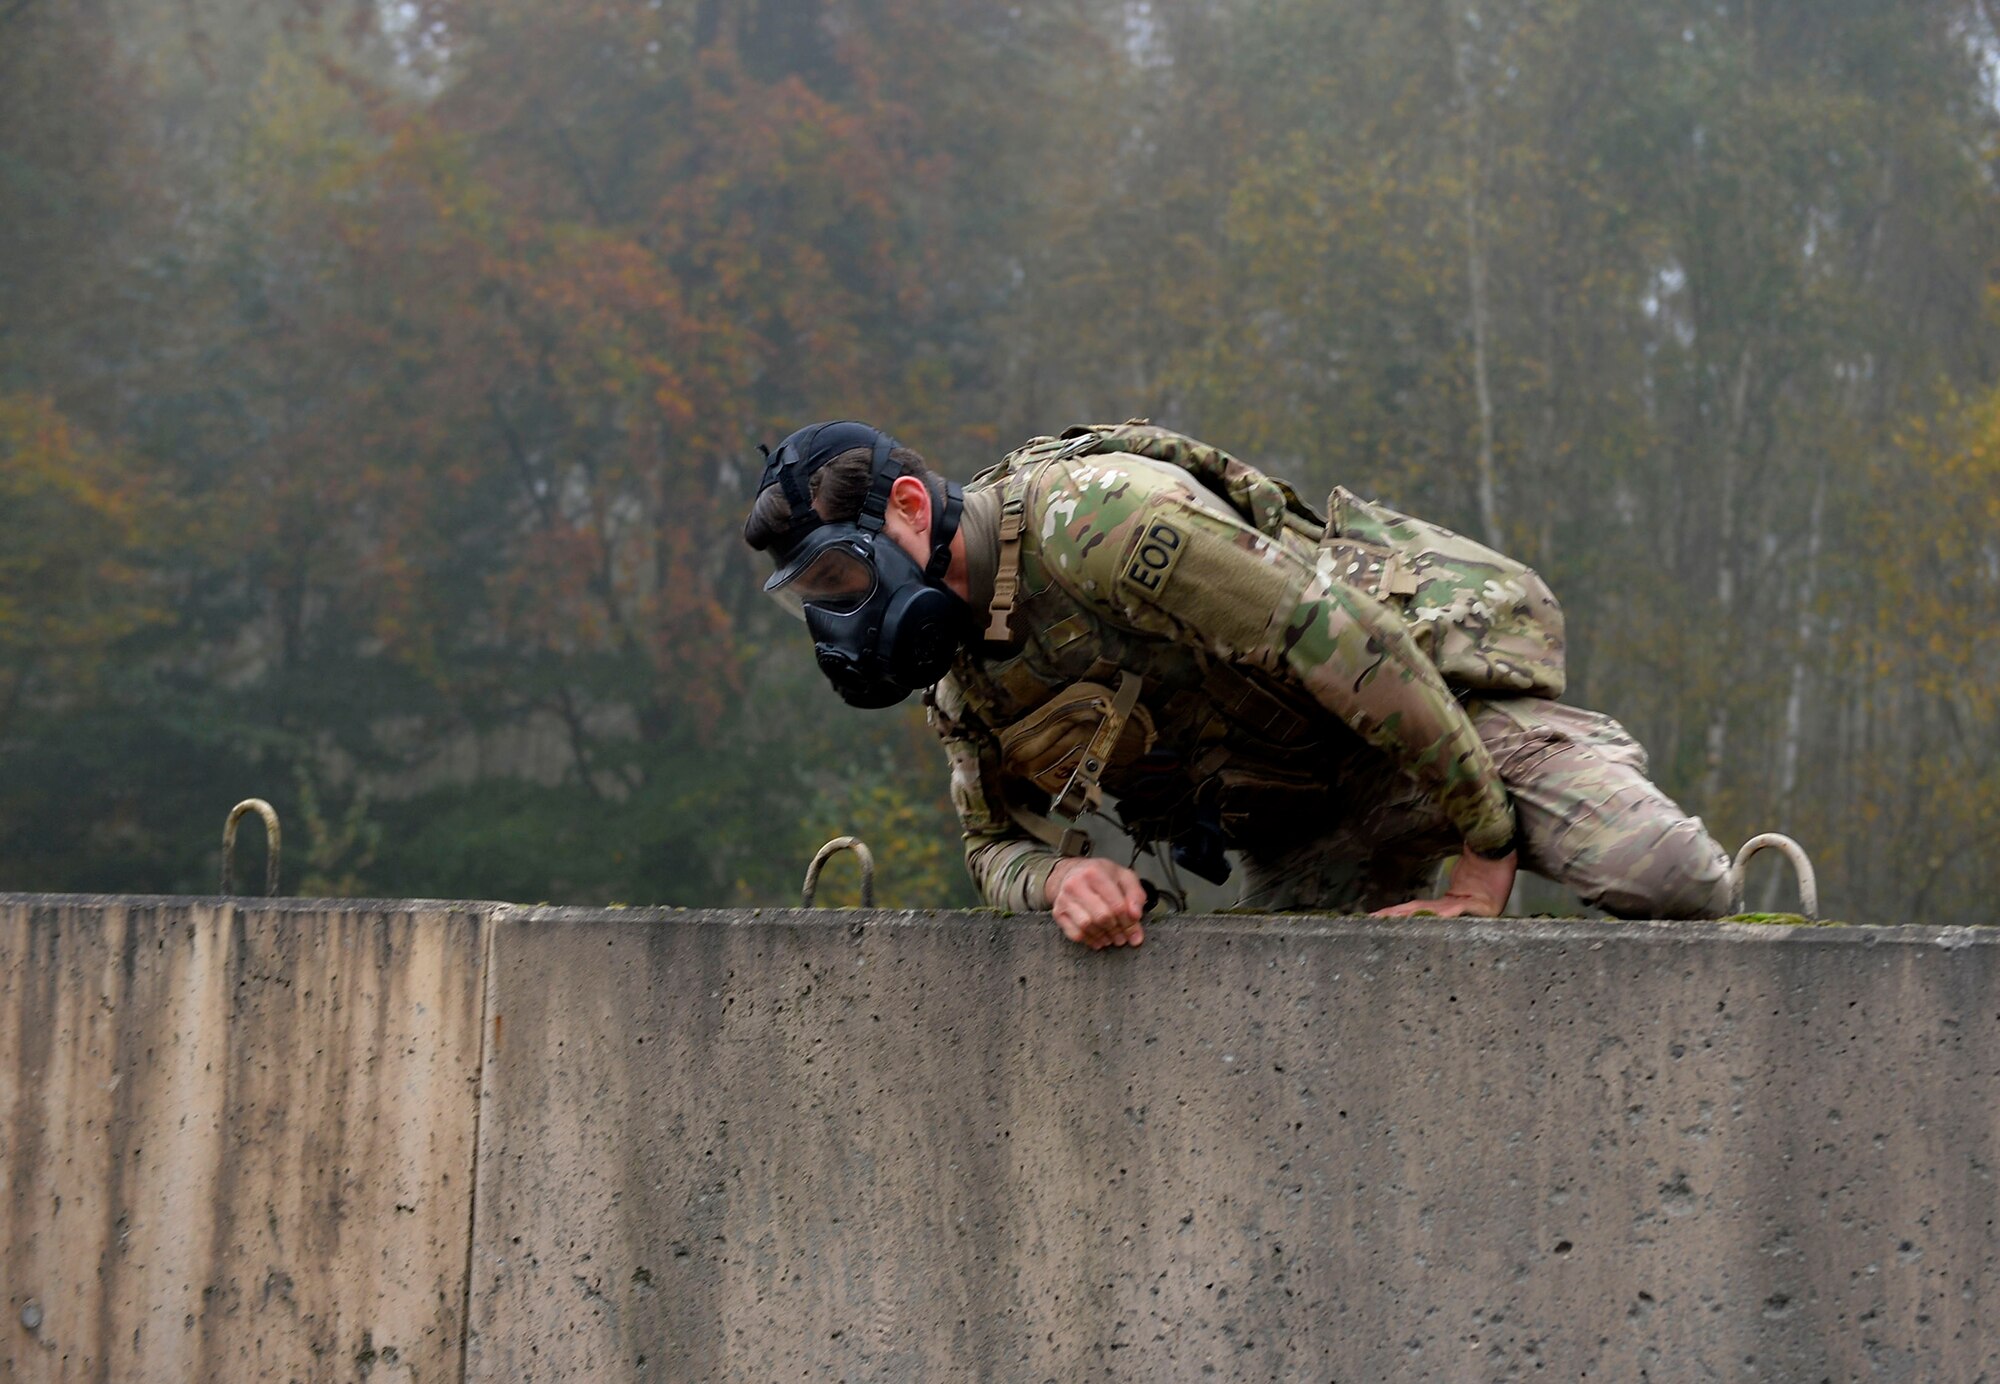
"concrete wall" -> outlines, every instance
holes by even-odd
[[[1211,918],[1163,922],[1137,953],[1084,954],[1039,919],[960,915],[438,909],[242,914],[212,902],[14,901],[0,903],[0,1160],[6,1174],[4,1362],[29,1378],[363,1378],[392,1368],[421,1379],[1075,1379],[1969,1379],[2000,1370],[2000,1337],[1979,1330],[1979,1308],[1996,1291],[2000,1148],[2000,933],[1940,930]],[[68,1108],[119,1076],[147,1095],[100,1118]],[[28,1332],[17,1313],[44,1292],[89,1304]],[[241,1097],[216,1098],[211,1055],[262,1074]],[[314,1007],[291,993],[337,973],[353,1001]],[[145,1172],[170,1147],[180,1175]],[[289,1299],[263,1286],[282,1262]]]
[[[460,1376],[487,915],[453,905],[232,904],[221,901],[0,897],[0,1380],[447,1380]]]

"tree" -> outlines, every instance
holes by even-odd
[[[73,705],[92,691],[116,645],[134,630],[164,617],[160,596],[145,567],[147,497],[123,458],[65,419],[46,397],[0,394],[0,743],[4,743],[26,705]]]

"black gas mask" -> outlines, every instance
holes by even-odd
[[[963,507],[963,490],[947,481],[945,501],[934,515],[928,564],[921,566],[883,529],[891,487],[905,471],[889,458],[895,440],[876,429],[856,422],[831,422],[800,429],[770,452],[759,490],[779,484],[790,506],[790,526],[778,545],[778,568],[763,588],[783,607],[806,621],[819,667],[848,705],[869,709],[891,706],[942,678],[971,625],[970,608],[941,584]],[[870,486],[859,514],[853,522],[823,521],[811,506],[811,476],[834,457],[860,446],[871,449]]]

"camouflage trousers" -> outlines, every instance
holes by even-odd
[[[1645,751],[1609,716],[1543,699],[1520,697],[1472,701],[1465,707],[1495,762],[1516,811],[1521,866],[1571,889],[1587,904],[1623,918],[1712,918],[1729,913],[1728,858],[1697,817],[1688,816],[1648,778]],[[1240,906],[1264,910],[1366,911],[1434,893],[1437,866],[1461,847],[1455,832],[1412,780],[1386,765],[1343,777],[1337,788],[1346,806],[1306,836],[1268,849],[1244,848],[1245,880]]]

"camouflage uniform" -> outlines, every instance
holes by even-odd
[[[1243,904],[1261,908],[1374,908],[1425,894],[1438,861],[1464,847],[1492,854],[1514,843],[1525,867],[1572,886],[1588,901],[1625,916],[1713,916],[1727,910],[1726,858],[1701,826],[1646,780],[1644,753],[1612,719],[1550,700],[1561,688],[1560,614],[1533,574],[1463,540],[1336,490],[1327,531],[1286,487],[1186,438],[1129,428],[1106,443],[1140,446],[1148,456],[1040,440],[968,488],[968,508],[983,515],[999,505],[1018,518],[1018,587],[1005,641],[964,649],[932,697],[932,720],[947,748],[969,870],[990,903],[1012,909],[1046,908],[1046,877],[1059,855],[1042,814],[1093,753],[1125,827],[1137,840],[1178,840],[1198,818],[1218,826],[1247,865]],[[1490,577],[1460,561],[1448,572],[1408,558],[1415,528],[1496,560]],[[1137,674],[1135,705],[1112,719],[1113,683]]]

